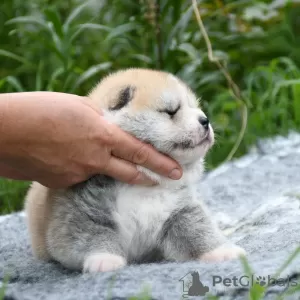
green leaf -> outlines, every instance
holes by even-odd
[[[181,17],[174,26],[168,36],[166,42],[164,46],[164,56],[165,58],[167,54],[172,42],[175,37],[179,32],[179,31],[183,31],[187,25],[192,15],[193,11],[193,7],[191,5],[187,10],[187,11],[182,14]]]
[[[288,265],[290,265],[293,260],[298,256],[300,255],[300,246],[298,246],[288,258],[284,263],[278,270],[275,274],[274,277],[276,279],[279,277],[282,272],[286,269]]]
[[[218,300],[221,299],[217,296],[214,296],[214,295],[209,294],[207,295],[206,296],[207,300]]]
[[[70,14],[66,20],[63,26],[63,30],[65,33],[68,32],[69,28],[71,24],[80,14],[89,4],[89,1],[88,1],[84,3],[75,8]]]
[[[298,70],[298,68],[295,62],[291,59],[287,57],[278,57],[280,58],[276,58],[271,61],[271,65],[270,65],[273,70],[274,70],[280,66],[280,64],[285,64],[284,69],[287,71],[297,72]]]
[[[6,82],[12,86],[16,91],[20,92],[24,92],[25,90],[20,82],[16,77],[12,76],[9,76],[5,78]]]
[[[42,60],[41,60],[39,64],[38,69],[36,74],[35,89],[36,91],[40,91],[42,88],[42,77],[44,64]]]
[[[62,54],[61,49],[57,49],[55,44],[54,44],[52,40],[48,41],[46,41],[45,40],[44,45],[47,46],[48,50],[54,54],[56,54],[57,58],[59,58],[61,62],[65,64],[66,62],[66,57],[65,59],[63,52]]]
[[[4,277],[3,284],[1,288],[0,289],[0,300],[4,299],[5,295],[5,291],[7,287],[9,280],[9,276],[6,274]]]
[[[190,58],[190,59],[195,60],[200,58],[199,52],[198,51],[192,44],[188,43],[183,43],[179,45],[178,49],[181,51],[185,52]]]
[[[151,289],[149,285],[146,285],[140,293],[136,296],[132,296],[127,299],[129,300],[150,300],[151,298]]]
[[[245,273],[246,273],[247,276],[252,276],[253,272],[253,271],[246,257],[245,256],[241,256],[240,259],[241,262]]]
[[[8,51],[0,49],[0,56],[4,56],[8,58],[10,58],[23,63],[26,64],[31,64],[31,63],[22,57],[18,55]]]
[[[224,103],[222,107],[223,111],[228,112],[236,111],[239,107],[239,105],[237,101],[229,101],[225,102],[222,103]]]
[[[123,24],[112,29],[108,36],[106,37],[105,42],[107,42],[119,36],[123,36],[124,34],[134,30],[136,29],[136,24],[132,23],[125,23],[127,24]]]
[[[266,291],[266,287],[260,285],[256,283],[254,283],[254,284],[250,289],[250,300],[258,300],[262,299],[262,298]]]
[[[198,82],[199,86],[201,85],[210,84],[213,82],[215,83],[221,80],[222,78],[222,74],[218,71],[213,71],[211,72],[207,72],[205,76]]]
[[[38,25],[43,28],[46,29],[47,29],[47,25],[45,21],[36,17],[30,16],[20,16],[22,17],[18,17],[11,19],[4,24],[33,24]]]
[[[52,91],[54,87],[54,84],[56,80],[59,76],[63,74],[64,70],[64,68],[60,67],[62,68],[58,68],[52,75],[49,81],[47,88],[48,91]]]
[[[76,26],[78,28],[73,34],[70,39],[72,41],[76,39],[83,31],[87,29],[90,30],[97,30],[109,32],[112,29],[109,27],[104,25],[91,23],[86,23],[84,24],[83,24]]]
[[[130,57],[134,58],[147,64],[151,64],[152,63],[152,59],[148,56],[141,54],[131,54]]]
[[[5,84],[5,79],[1,79],[0,82],[0,91],[1,89]]]
[[[300,284],[297,284],[297,286],[290,287],[283,295],[293,295],[298,292],[300,293]],[[283,297],[282,299],[284,299]]]
[[[262,297],[264,294],[266,290],[266,287],[256,283],[255,281],[254,284],[254,285],[250,287],[249,296],[250,297],[249,300],[257,300],[262,299]],[[242,256],[240,259],[241,262],[245,273],[250,279],[254,273],[246,257]]]
[[[57,33],[54,28],[54,27],[53,23],[48,23],[48,28],[51,35],[52,40],[53,44],[56,49],[62,56],[65,60],[66,55],[64,53],[63,41]]]
[[[274,89],[272,93],[272,97],[275,97],[278,93],[281,88],[286,87],[292,86],[295,85],[299,85],[300,83],[300,79],[291,79],[289,80],[283,80],[279,82],[277,82],[276,87]]]
[[[55,30],[57,34],[60,38],[62,38],[64,34],[63,31],[63,29],[59,14],[58,14],[57,10],[51,9],[46,9],[45,11],[45,15],[46,15],[48,20],[52,23]]]
[[[83,29],[91,29],[100,30],[109,31],[112,29],[109,27],[104,25],[92,23],[83,23],[85,24],[81,24],[77,26],[78,28]]]
[[[65,79],[64,77],[64,83],[62,89],[63,91],[68,93],[68,92],[72,93],[75,89],[74,87],[74,83],[76,79],[76,75],[72,72],[68,73],[64,68],[64,73],[66,77]]]
[[[264,3],[256,3],[255,5],[251,7],[247,7],[244,12],[243,18],[247,21],[255,21],[253,20],[267,21],[272,18],[277,17],[278,13],[278,12],[270,7],[271,6]]]
[[[223,61],[227,61],[229,60],[229,56],[226,52],[219,50],[214,50],[213,53],[215,57],[219,60]]]
[[[292,86],[293,102],[293,109],[295,120],[298,125],[300,125],[300,84],[296,84]]]
[[[106,62],[91,67],[87,70],[78,78],[73,87],[73,91],[75,91],[81,84],[89,79],[93,76],[102,71],[108,70],[111,67],[112,63],[110,62]]]
[[[107,300],[111,300],[112,298],[112,293],[113,287],[115,284],[116,279],[117,275],[117,273],[115,273],[111,278],[110,283],[109,281],[109,285],[108,294],[106,298]]]

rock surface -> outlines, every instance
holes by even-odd
[[[199,190],[224,231],[231,239],[247,250],[249,263],[253,271],[253,282],[258,278],[263,287],[268,280],[285,262],[300,244],[300,135],[292,132],[287,138],[279,137],[261,142],[258,147],[242,158],[223,165],[205,176],[204,180],[199,186]],[[186,299],[203,299],[203,297],[187,295],[193,272],[198,272],[203,285],[201,290],[205,292],[205,286],[209,288],[207,295],[219,295],[221,299],[249,299],[248,295],[250,286],[246,277],[246,273],[240,261],[227,262],[216,264],[207,264],[199,262],[156,264],[127,267],[119,272],[93,275],[76,273],[71,273],[56,264],[39,262],[32,257],[25,225],[24,213],[0,217],[0,287],[6,274],[10,275],[5,294],[6,300],[45,299],[105,299],[124,300],[137,295],[146,287],[150,291],[151,299],[174,300],[186,295]],[[300,254],[283,271],[280,276],[281,280],[270,286],[265,295],[265,299],[274,299],[289,287],[300,286]],[[283,299],[300,299],[299,293]],[[287,278],[291,279],[289,283],[282,281]],[[199,291],[199,281],[197,286]]]

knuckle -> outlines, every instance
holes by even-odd
[[[86,174],[81,173],[79,174],[74,174],[65,180],[65,185],[70,186],[77,184],[86,180]]]
[[[133,184],[137,182],[139,177],[140,177],[140,173],[137,169],[136,172],[134,172],[129,176],[127,181],[129,184]]]
[[[103,143],[108,146],[113,146],[114,144],[115,139],[113,127],[107,124],[105,127],[104,125],[100,134],[100,138]]]
[[[83,164],[81,173],[89,174],[95,172],[93,171],[99,170],[99,169],[101,166],[100,162],[98,161],[94,158],[90,158]],[[82,175],[77,175],[80,176]]]
[[[99,163],[97,170],[98,171],[104,172],[104,173],[109,171],[111,164],[111,158],[113,158],[109,155],[108,154],[107,158],[102,160],[101,163]]]
[[[144,164],[148,161],[149,157],[149,153],[148,149],[146,145],[142,145],[133,155],[133,159],[132,159],[134,163],[140,165]]]
[[[81,169],[82,167],[81,173],[83,173],[82,176],[88,176],[92,174],[93,175],[99,172],[106,171],[109,166],[111,157],[108,147],[103,147],[103,149],[101,149],[101,153],[98,155],[94,154],[90,157],[82,164]]]

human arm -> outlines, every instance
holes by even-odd
[[[109,123],[102,117],[101,112],[90,103],[87,98],[69,94],[49,92],[29,92],[25,93],[18,93],[0,94],[0,176],[22,180],[32,180],[37,181],[46,186],[55,188],[66,187],[85,180],[96,174],[105,174],[122,181],[134,184],[150,184],[149,180],[136,169],[136,164],[141,165],[169,178],[172,170],[177,170],[177,176],[172,179],[179,179],[182,174],[180,166],[173,160],[159,153],[150,146],[143,143],[123,131],[115,125]]]

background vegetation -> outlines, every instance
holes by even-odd
[[[85,95],[101,77],[112,71],[133,66],[162,69],[174,73],[188,83],[202,100],[202,106],[209,116],[217,133],[217,145],[208,157],[208,168],[214,168],[226,159],[238,137],[242,124],[241,102],[236,101],[223,75],[215,65],[209,61],[204,39],[199,29],[190,0],[99,0],[89,1],[69,0],[65,1],[55,0],[2,0],[0,6],[0,92],[30,91],[45,90],[74,93]],[[223,62],[240,89],[242,97],[246,102],[249,115],[246,132],[235,157],[242,155],[261,137],[287,133],[291,129],[300,129],[300,1],[277,0],[269,1],[241,1],[202,0],[197,3],[216,56]],[[6,213],[21,209],[23,197],[29,183],[6,180],[0,180],[0,213]]]

